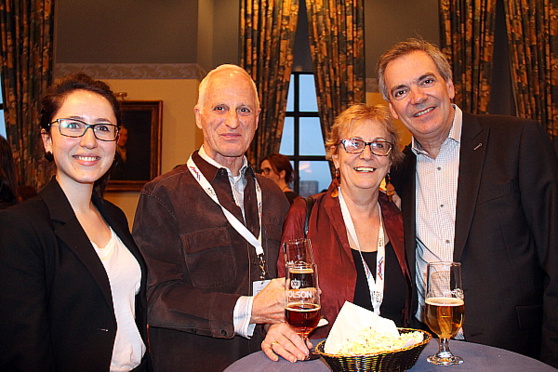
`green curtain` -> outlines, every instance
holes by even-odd
[[[293,61],[293,53],[298,15],[299,4],[298,0],[275,1],[271,0],[241,0],[241,64],[251,75],[257,86],[262,109],[259,125],[247,155],[250,162],[257,168],[262,159],[273,152],[279,152],[286,108],[287,97]]]
[[[320,120],[323,134],[327,133],[333,124],[334,118],[351,105],[365,102],[365,70],[364,47],[364,0],[306,0],[308,15],[311,54],[313,62]]]
[[[439,0],[440,16],[440,47],[448,58],[452,67],[456,95],[454,102],[465,111],[482,114],[488,113],[488,107],[490,99],[490,89],[495,30],[496,0]]]
[[[53,46],[54,0],[3,0],[0,6],[1,52],[2,57],[1,68],[7,137],[14,151],[14,161],[19,172],[20,182],[38,188],[45,184],[50,176],[51,167],[43,157],[44,152],[40,138],[39,117],[41,96],[51,82]]]
[[[506,0],[505,5],[506,20],[510,50],[512,80],[518,116],[529,118],[539,121],[553,137],[557,147],[558,125],[558,0]]]

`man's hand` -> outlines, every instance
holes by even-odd
[[[277,278],[270,281],[264,289],[254,297],[250,323],[255,323],[259,324],[266,323],[278,323],[284,321],[285,293],[284,278]]]
[[[310,350],[313,346],[311,342],[307,341],[306,346],[300,337],[288,324],[283,322],[284,323],[274,324],[269,327],[265,340],[261,343],[261,349],[270,360],[274,361],[278,361],[278,355],[289,361],[294,363],[298,360],[304,360],[308,355]]]

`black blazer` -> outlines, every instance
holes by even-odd
[[[0,213],[0,371],[109,371],[116,330],[116,322],[108,277],[100,260],[74,213],[69,202],[57,181],[53,179],[35,198]],[[94,196],[93,201],[107,222],[138,261],[141,267],[142,276],[140,293],[136,297],[136,322],[146,345],[146,298],[145,293],[147,273],[145,264],[130,233],[125,215],[119,208]]]
[[[457,200],[454,260],[462,262],[463,285],[465,296],[465,312],[464,331],[466,340],[507,349],[535,357],[558,366],[558,167],[555,155],[541,126],[536,122],[505,116],[475,116],[463,113],[458,192]],[[392,173],[392,179],[402,199],[407,255],[413,278],[416,270],[415,181],[416,157],[407,146],[405,162]],[[413,291],[415,308],[417,291]]]

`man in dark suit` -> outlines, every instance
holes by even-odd
[[[417,322],[422,319],[426,266],[429,261],[461,261],[466,309],[464,325],[457,338],[507,349],[535,357],[558,368],[558,164],[547,135],[537,122],[512,117],[471,115],[463,112],[451,102],[455,95],[450,66],[438,48],[422,40],[410,39],[394,46],[380,57],[378,64],[379,87],[395,118],[400,119],[413,135],[412,143],[405,149],[405,162],[394,171],[392,179],[402,201],[409,266],[415,278],[414,302]]]

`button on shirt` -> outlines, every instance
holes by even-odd
[[[216,167],[227,171],[235,203],[242,211],[243,217],[245,217],[244,206],[244,192],[246,184],[245,172],[248,166],[245,156],[238,176],[233,176],[231,170],[218,163],[206,154],[203,144],[198,152],[200,157],[212,165]],[[235,333],[246,338],[250,338],[253,334],[255,328],[255,324],[249,324],[253,305],[253,296],[241,296],[237,301],[233,313],[233,322]]]
[[[456,206],[458,183],[460,144],[462,121],[462,111],[454,104],[455,116],[448,137],[443,143],[437,157],[433,159],[413,137],[412,144],[412,150],[417,157],[416,186],[416,275],[415,279],[417,288],[419,305],[415,317],[422,322],[422,311],[425,303],[426,275],[427,263],[434,261],[453,261],[455,233]]]

